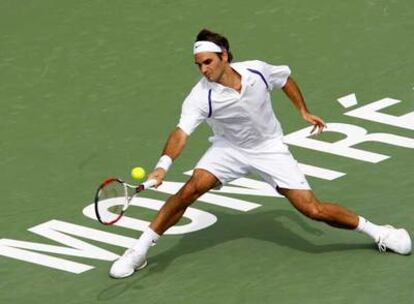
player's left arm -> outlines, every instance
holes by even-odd
[[[313,133],[316,129],[318,134],[320,134],[326,126],[325,122],[319,117],[315,115],[311,114],[306,105],[302,94],[298,86],[294,80],[289,76],[288,79],[282,89],[287,96],[292,102],[299,111],[303,119],[310,123],[314,126],[310,133]]]

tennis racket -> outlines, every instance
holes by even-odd
[[[101,224],[108,225],[112,225],[119,221],[129,206],[132,199],[139,193],[148,188],[152,187],[156,184],[156,180],[152,179],[138,185],[131,185],[118,178],[113,177],[109,177],[101,183],[96,192],[94,202],[96,217]]]

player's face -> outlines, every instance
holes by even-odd
[[[208,81],[217,82],[222,76],[225,70],[225,65],[226,67],[227,62],[224,57],[220,58],[217,53],[207,52],[202,52],[204,53],[199,53],[195,55],[195,63],[198,67],[200,71],[203,75]]]

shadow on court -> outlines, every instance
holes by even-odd
[[[131,289],[138,289],[145,288],[139,284],[152,275],[161,273],[166,270],[175,259],[201,251],[218,245],[224,243],[242,238],[249,238],[274,243],[277,247],[281,246],[311,254],[323,253],[348,250],[373,249],[372,243],[367,240],[367,244],[346,244],[340,243],[324,245],[316,245],[307,240],[304,236],[308,234],[316,236],[321,236],[324,232],[315,228],[308,224],[303,216],[294,211],[284,210],[274,210],[255,213],[230,215],[225,213],[215,212],[220,221],[205,230],[189,234],[183,237],[175,247],[153,256],[149,252],[149,266],[143,270],[131,277],[120,281],[115,281],[110,286],[106,288],[97,296],[98,300],[104,301],[117,297]],[[305,233],[299,234],[293,232],[284,226],[285,218],[293,222],[299,226]]]

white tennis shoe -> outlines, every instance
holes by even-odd
[[[147,266],[148,263],[145,255],[139,254],[133,248],[126,250],[124,254],[118,259],[114,262],[111,268],[109,273],[111,277],[118,279],[127,277],[132,275],[136,271],[142,269]]]
[[[377,241],[378,248],[380,252],[384,252],[390,250],[403,255],[406,255],[411,253],[412,246],[411,239],[408,233],[405,229],[397,229],[390,225],[382,226],[383,230],[379,237]]]

